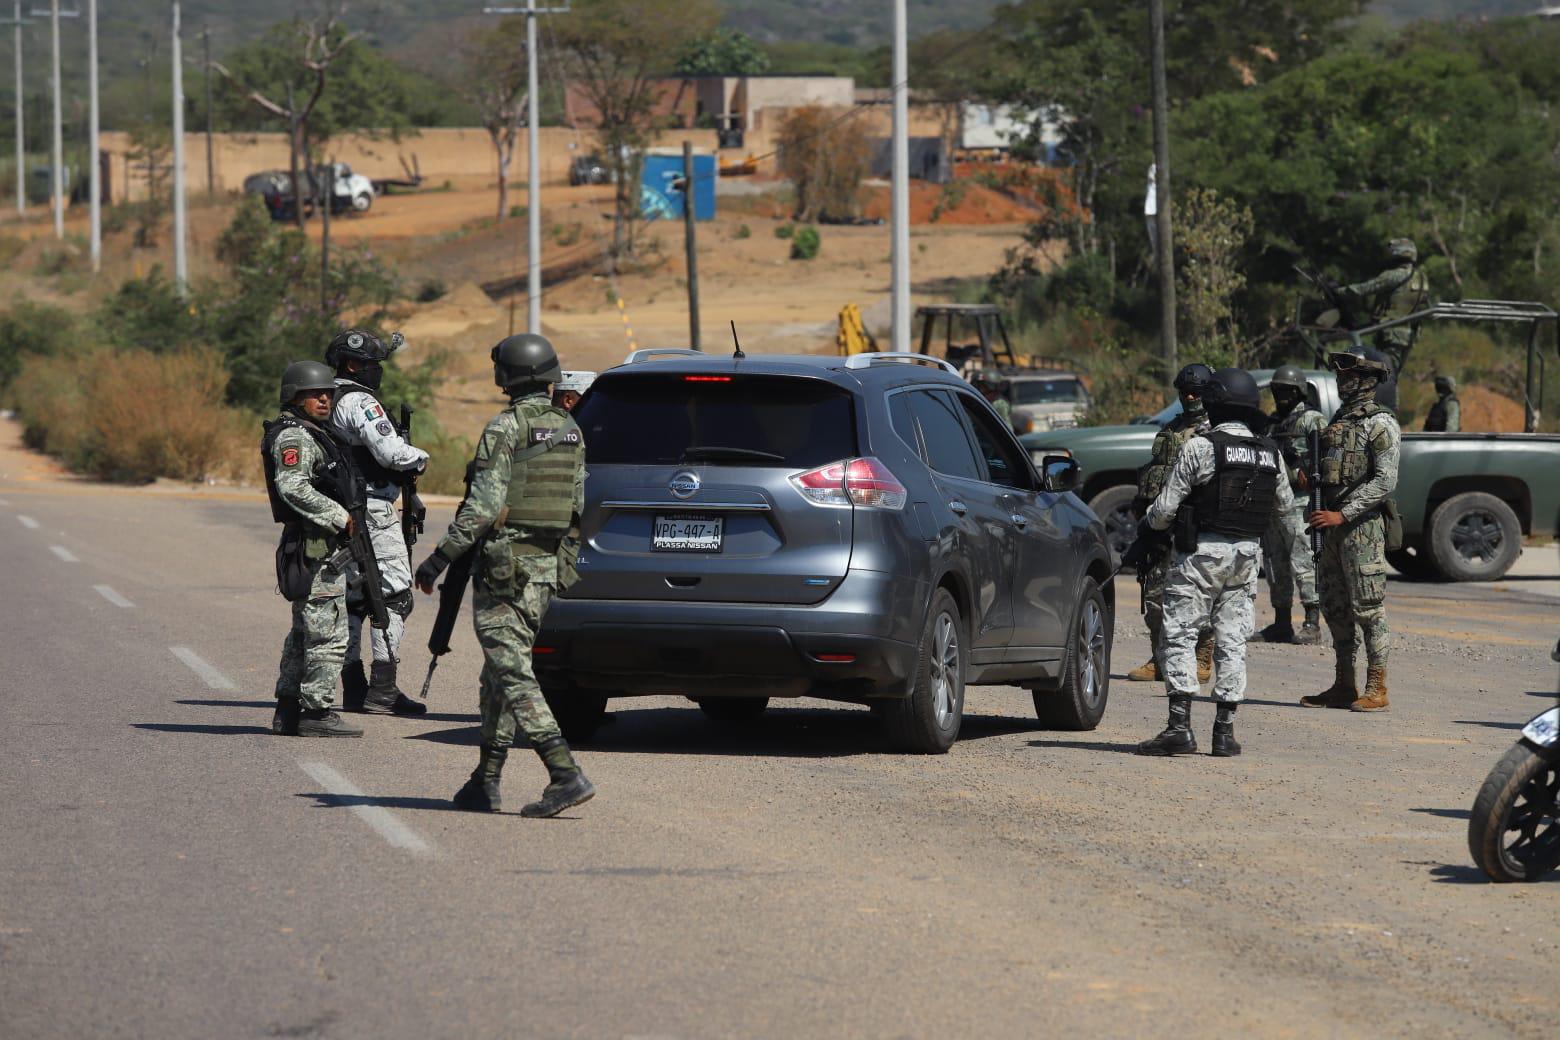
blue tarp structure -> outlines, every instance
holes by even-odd
[[[641,188],[642,213],[646,219],[682,219],[684,200],[681,184],[683,177],[683,157],[680,150],[654,149],[645,154],[642,167]],[[716,181],[718,173],[715,155],[695,153],[693,157],[694,173],[694,215],[697,220],[713,220],[716,213]]]

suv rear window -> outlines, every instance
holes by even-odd
[[[853,400],[849,391],[821,380],[782,376],[685,374],[609,376],[597,382],[574,416],[584,434],[588,464],[649,464],[764,465],[811,468],[857,455]]]

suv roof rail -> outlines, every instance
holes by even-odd
[[[626,365],[639,363],[650,360],[658,356],[681,356],[706,357],[711,356],[703,352],[685,348],[647,348],[631,351],[622,363]]]
[[[852,355],[847,358],[845,367],[850,371],[870,367],[879,360],[916,364],[927,363],[938,366],[957,377],[960,373],[957,368],[945,360],[914,352],[867,352]]]

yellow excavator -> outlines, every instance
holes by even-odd
[[[854,302],[845,304],[839,313],[836,340],[837,353],[841,356],[848,356],[877,351],[878,347],[875,339],[865,327],[859,306]]]

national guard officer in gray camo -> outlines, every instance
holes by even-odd
[[[347,552],[343,542],[352,522],[343,501],[340,478],[351,463],[321,424],[329,419],[335,379],[329,367],[315,361],[300,361],[287,366],[280,387],[281,415],[265,424],[262,457],[273,518],[284,525],[278,556],[279,583],[292,604],[292,625],[284,642],[276,687],[277,706],[272,723],[273,732],[284,735],[328,737],[361,737],[362,730],[349,727],[331,707],[347,644],[346,591]]]
[[[583,395],[593,383],[597,374],[592,371],[577,370],[575,371],[564,371],[560,380],[553,388],[553,404],[566,411],[572,412]]]
[[[1182,404],[1182,411],[1156,434],[1151,449],[1151,462],[1140,470],[1137,495],[1133,503],[1133,511],[1140,523],[1149,505],[1161,492],[1182,446],[1195,435],[1206,432],[1209,428],[1202,396],[1212,385],[1214,372],[1205,364],[1193,363],[1182,368],[1173,383]],[[1162,681],[1162,600],[1165,580],[1170,564],[1169,554],[1164,552],[1139,575],[1141,601],[1150,641],[1150,660],[1127,673],[1129,681]],[[1211,634],[1205,632],[1198,642],[1197,653],[1200,682],[1211,678],[1213,646]]]
[[[1275,372],[1269,385],[1275,404],[1268,435],[1279,445],[1295,503],[1288,513],[1275,517],[1264,540],[1265,567],[1276,621],[1261,632],[1264,642],[1314,644],[1321,639],[1315,560],[1312,556],[1305,514],[1306,499],[1301,481],[1309,434],[1326,426],[1322,413],[1311,407],[1306,394],[1307,381],[1299,367],[1286,363]],[[1303,625],[1297,634],[1292,623],[1292,605],[1297,588],[1304,613]]]
[[[583,503],[584,443],[579,430],[568,413],[550,403],[547,388],[561,377],[560,365],[550,341],[537,334],[521,334],[504,339],[492,349],[496,383],[511,397],[510,405],[488,424],[477,447],[468,495],[436,550],[416,569],[416,586],[427,594],[448,564],[468,551],[478,551],[473,602],[476,633],[484,655],[480,700],[482,741],[478,766],[454,798],[455,806],[471,811],[499,812],[501,772],[518,728],[547,767],[550,780],[540,799],[521,808],[523,817],[550,817],[592,798],[595,790],[574,759],[535,678],[531,650],[549,601],[561,588],[574,552]]]
[[[1212,740],[1212,755],[1227,758],[1242,753],[1233,731],[1234,710],[1245,695],[1245,648],[1254,626],[1253,600],[1261,561],[1260,538],[1274,516],[1288,512],[1294,502],[1278,448],[1270,439],[1254,435],[1250,425],[1264,422],[1258,387],[1250,374],[1236,367],[1217,371],[1203,398],[1213,428],[1188,440],[1178,455],[1163,489],[1147,510],[1144,523],[1150,532],[1163,532],[1176,525],[1174,552],[1164,591],[1164,659],[1169,718],[1165,731],[1136,747],[1144,755],[1181,755],[1195,753],[1197,747],[1190,723],[1190,702],[1199,690],[1194,648],[1200,630],[1212,623],[1217,678],[1212,693],[1218,705]]]
[[[1328,363],[1336,373],[1342,404],[1321,436],[1322,509],[1308,515],[1308,525],[1324,532],[1319,581],[1323,614],[1332,636],[1335,654],[1335,680],[1328,689],[1300,700],[1306,706],[1378,711],[1388,708],[1387,671],[1390,638],[1385,609],[1386,551],[1389,539],[1401,536],[1391,495],[1397,481],[1402,432],[1393,412],[1375,401],[1377,385],[1391,370],[1386,359],[1357,343],[1346,352],[1332,354]],[[1362,696],[1356,686],[1356,625],[1367,653],[1366,687]]]
[[[1460,403],[1456,395],[1456,382],[1451,376],[1439,375],[1433,380],[1438,399],[1428,412],[1423,428],[1427,432],[1461,432]]]
[[[346,710],[420,717],[427,712],[426,704],[406,696],[397,685],[398,650],[412,606],[411,573],[408,551],[396,506],[405,477],[425,470],[428,453],[406,442],[378,396],[384,363],[392,351],[375,334],[361,329],[345,329],[328,346],[324,360],[336,370],[336,396],[330,430],[347,448],[367,487],[366,514],[390,624],[386,630],[371,628],[371,673],[365,678],[361,657],[364,612],[360,610],[349,611],[349,638],[342,680]]]

